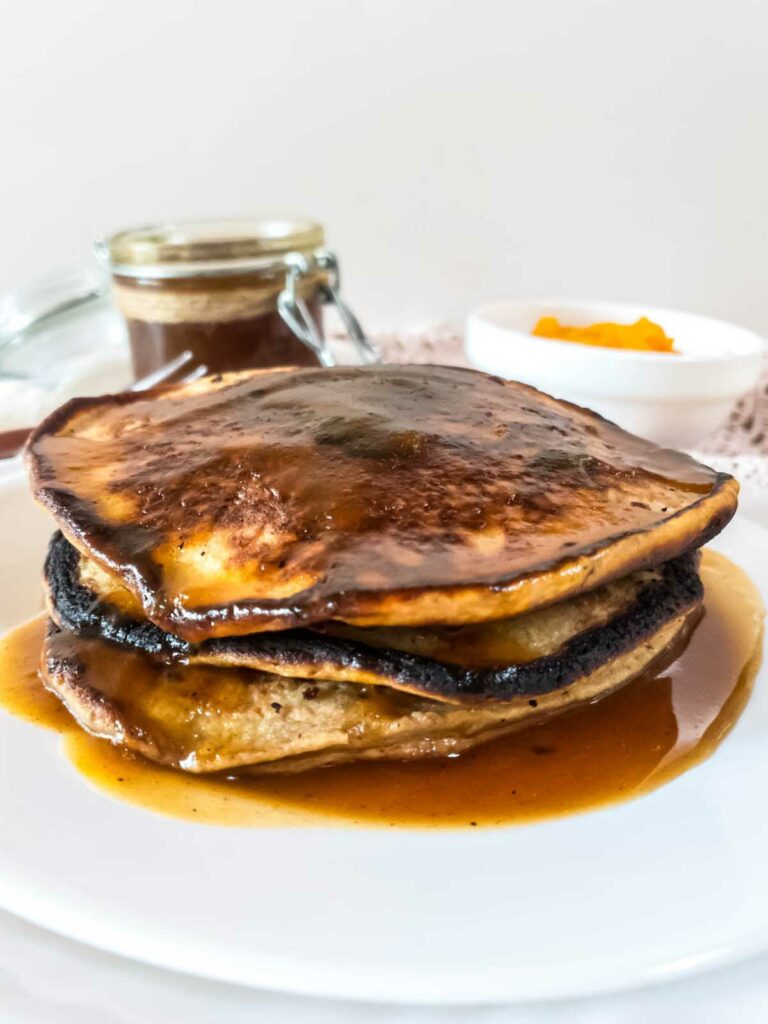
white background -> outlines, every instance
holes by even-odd
[[[0,0],[2,28],[0,43],[0,289],[87,257],[90,237],[105,230],[171,216],[272,211],[303,211],[326,222],[330,240],[343,256],[347,291],[365,322],[377,326],[461,316],[478,301],[504,295],[564,294],[645,301],[710,312],[768,330],[768,290],[765,286],[768,223],[768,5],[760,0],[331,0],[166,0],[27,2]]]

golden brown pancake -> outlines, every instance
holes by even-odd
[[[192,646],[143,619],[133,618],[82,582],[85,577],[92,584],[97,573],[83,570],[83,557],[59,534],[53,538],[44,570],[50,615],[60,627],[88,637],[106,639],[141,650],[168,661],[182,659],[185,663],[249,668],[287,677],[385,686],[451,703],[474,703],[512,699],[522,694],[540,695],[578,682],[608,661],[657,632],[663,624],[701,603],[702,593],[696,552],[653,569],[641,570],[569,600],[512,618],[454,627],[420,627],[360,628],[330,621],[316,627],[211,640]]]
[[[638,569],[657,565],[702,544],[722,528],[736,509],[737,483],[683,455],[639,439],[588,411],[552,398],[523,385],[460,368],[387,365],[330,369],[287,369],[229,374],[153,391],[73,400],[54,413],[32,434],[26,456],[36,497],[55,517],[68,539],[139,600],[147,619],[191,642],[335,620],[362,626],[455,625],[517,615],[573,596]]]
[[[362,759],[405,759],[454,754],[522,726],[537,718],[603,696],[642,673],[662,669],[678,652],[699,612],[698,608],[686,612],[576,684],[533,699],[522,695],[509,702],[467,707],[435,702],[379,686],[370,688],[342,683],[290,680],[246,669],[161,665],[144,654],[101,640],[85,639],[50,625],[42,661],[42,673],[45,685],[60,697],[78,723],[90,732],[158,762],[193,772],[232,771],[289,771]]]

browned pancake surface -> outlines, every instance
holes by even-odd
[[[683,456],[638,439],[587,411],[558,401],[525,386],[460,368],[386,365],[378,367],[263,371],[227,375],[147,393],[74,400],[53,414],[35,432],[26,452],[36,497],[54,513],[67,537],[138,597],[149,619],[191,641],[333,619],[364,625],[456,624],[512,615],[567,597],[638,568],[659,563],[705,541],[725,525],[735,509],[737,483]]]
[[[432,701],[381,686],[370,687],[317,680],[287,679],[248,669],[160,665],[143,654],[105,641],[79,637],[50,625],[41,664],[44,684],[57,694],[80,725],[88,731],[156,761],[192,772],[232,770],[286,771],[363,759],[410,759],[455,754],[539,718],[603,696],[641,674],[668,664],[697,620],[699,608],[692,608],[576,683],[530,701],[527,696],[471,708]]]
[[[697,551],[649,570],[640,570],[571,599],[515,617],[457,626],[361,628],[331,621],[314,627],[210,639],[195,647],[140,617],[130,618],[106,596],[81,583],[84,558],[59,533],[51,542],[44,572],[48,611],[59,627],[87,638],[99,638],[145,652],[166,662],[249,668],[286,677],[384,686],[450,703],[509,701],[520,695],[541,695],[576,683],[613,658],[655,634],[664,623],[697,606],[702,600]],[[88,565],[90,582],[96,582]]]

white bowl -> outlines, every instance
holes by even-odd
[[[709,317],[645,305],[561,300],[501,301],[483,306],[468,316],[464,346],[469,361],[480,369],[532,385],[544,391],[592,409],[634,433],[666,446],[691,447],[722,425],[737,399],[755,386],[765,342],[758,334],[734,324]],[[600,322],[632,323],[644,315],[660,325],[674,340],[678,355],[604,348],[531,336],[531,332],[541,316],[555,316],[567,325],[582,326]]]

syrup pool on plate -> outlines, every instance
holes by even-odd
[[[156,812],[209,824],[247,826],[331,824],[427,827],[475,827],[509,825],[580,812],[641,795],[664,784],[713,754],[746,707],[761,657],[763,608],[759,593],[744,572],[719,553],[705,551],[701,571],[705,589],[705,613],[678,659],[659,675],[640,678],[593,704],[582,706],[475,749],[459,757],[409,762],[364,762],[291,774],[245,778],[198,776],[160,767],[81,731],[57,699],[43,688],[36,673],[45,623],[40,617],[17,628],[0,642],[0,705],[10,712],[63,734],[63,752],[89,783],[112,796]]]

